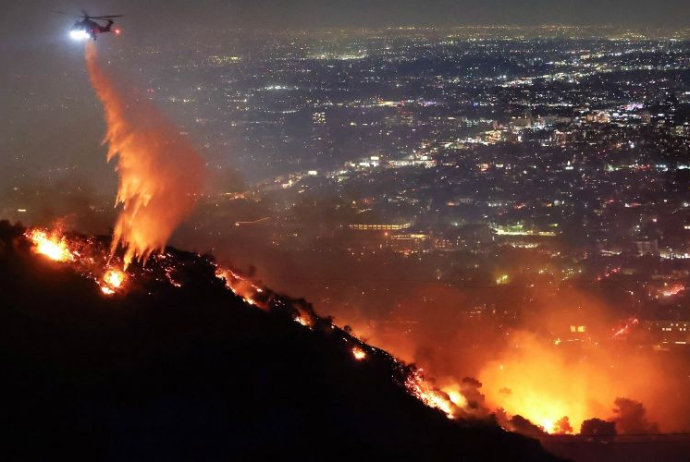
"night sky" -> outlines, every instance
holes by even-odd
[[[642,25],[647,24],[685,26],[690,12],[690,3],[684,0],[521,0],[346,0],[334,1],[312,0],[149,0],[93,0],[89,1],[5,0],[2,4],[3,13],[0,19],[2,34],[27,32],[27,23],[43,27],[56,21],[40,16],[52,9],[76,11],[82,8],[95,12],[124,13],[128,15],[128,22],[133,26],[145,25],[160,19],[166,24],[153,24],[154,29],[207,24],[215,26],[225,24],[253,27],[264,25],[302,27],[365,25],[369,26],[407,24],[532,24],[555,23],[582,24]]]
[[[143,44],[149,42],[154,45],[163,40],[184,40],[184,31],[223,27],[315,28],[333,26],[520,24],[607,24],[636,27],[645,25],[684,27],[690,14],[690,3],[686,0],[558,0],[431,0],[423,1],[401,0],[343,0],[339,1],[307,0],[202,0],[195,1],[169,0],[95,0],[87,1],[3,0],[0,15],[0,114],[0,184],[6,184],[10,179],[30,174],[46,163],[80,167],[78,174],[103,178],[106,184],[114,184],[112,169],[103,162],[104,148],[99,145],[103,132],[100,110],[86,77],[80,46],[66,38],[74,19],[54,14],[50,10],[77,12],[83,7],[93,14],[124,14],[125,18],[117,22],[126,32],[116,44],[104,39],[98,48],[127,47],[129,43]],[[63,97],[72,109],[58,118],[40,110],[40,102]],[[26,161],[16,162],[12,159],[19,154]],[[89,104],[81,104],[84,97]],[[62,162],[53,162],[57,156]]]

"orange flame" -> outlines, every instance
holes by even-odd
[[[259,300],[264,292],[260,287],[244,277],[231,270],[224,268],[217,268],[216,273],[216,277],[224,281],[227,288],[240,297],[249,305],[256,306],[264,310],[268,308],[268,302],[260,301]]]
[[[365,360],[367,356],[366,352],[359,347],[355,347],[352,349],[352,353],[355,359],[359,361]]]
[[[61,262],[72,261],[74,257],[69,249],[65,238],[57,233],[48,234],[47,232],[40,230],[33,230],[28,233],[28,237],[35,246],[35,251],[40,254],[54,261]]]
[[[125,281],[126,277],[125,273],[119,270],[115,269],[110,269],[104,274],[101,284],[101,290],[104,294],[108,295],[112,295],[119,289],[121,289]]]
[[[193,207],[196,195],[201,191],[203,168],[202,160],[189,143],[169,121],[148,101],[124,90],[110,79],[98,64],[94,44],[88,44],[86,50],[87,65],[92,85],[104,107],[107,130],[105,141],[109,145],[108,160],[117,158],[117,170],[120,180],[116,204],[124,205],[115,227],[111,251],[111,256],[121,243],[125,249],[124,264],[125,268],[135,259],[144,261],[154,252],[163,250],[172,233]]]
[[[612,403],[619,396],[649,396],[643,391],[657,388],[646,375],[635,372],[642,370],[652,371],[651,364],[642,357],[627,358],[623,360],[616,355],[609,355],[603,349],[596,350],[598,354],[569,357],[563,354],[560,348],[539,339],[532,334],[519,332],[513,336],[517,347],[504,351],[498,361],[489,362],[481,369],[478,379],[487,386],[482,389],[490,406],[505,410],[508,415],[519,415],[539,426],[547,433],[566,433],[561,424],[565,416],[576,431],[580,429],[582,422],[593,417],[608,418],[611,414]]]
[[[412,395],[416,397],[426,405],[432,408],[438,409],[445,413],[449,419],[454,419],[457,415],[460,409],[451,399],[448,394],[434,387],[427,379],[421,370],[414,370],[408,377],[405,384],[407,389]]]
[[[442,388],[442,391],[447,394],[450,401],[456,406],[460,408],[465,408],[468,404],[467,398],[461,393],[457,384],[452,386]]]
[[[35,251],[56,261],[71,261],[76,269],[91,278],[95,279],[102,293],[106,295],[113,295],[124,288],[127,280],[127,273],[109,266],[101,278],[93,276],[99,273],[97,266],[99,260],[104,262],[103,258],[94,257],[93,249],[89,250],[90,241],[76,241],[71,243],[72,251],[68,240],[57,232],[50,234],[41,230],[31,230],[25,234],[35,244]],[[441,390],[425,377],[421,369],[412,368],[405,378],[405,386],[408,392],[430,407],[441,410],[450,419],[458,418],[467,406],[467,400],[455,386]],[[227,288],[250,305],[267,310],[275,294],[268,289],[262,288],[247,278],[229,269],[216,267],[216,276],[223,281]],[[298,310],[293,320],[306,328],[313,328],[317,320],[314,314],[298,304],[294,307]],[[353,346],[351,352],[356,361],[363,361],[369,356],[361,346]],[[167,268],[166,274],[170,283],[177,287],[181,285],[172,278],[170,268]],[[167,259],[167,255],[163,254],[158,257],[159,261]]]

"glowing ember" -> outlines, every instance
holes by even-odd
[[[72,261],[74,258],[68,247],[65,238],[60,236],[55,233],[49,235],[44,231],[38,230],[34,230],[29,233],[27,237],[32,241],[35,246],[35,251],[40,254],[45,256],[54,261],[61,262]]]
[[[660,291],[661,295],[665,297],[671,297],[675,296],[679,294],[685,290],[684,286],[680,284],[675,284],[675,285]]]
[[[352,353],[355,359],[359,361],[364,360],[367,356],[367,355],[365,351],[358,347],[354,347],[352,350]]]
[[[613,334],[612,338],[620,338],[618,337],[624,336],[630,333],[631,329],[635,326],[639,324],[639,320],[636,318],[632,318],[634,319],[629,320],[625,325],[615,330],[614,334]]]

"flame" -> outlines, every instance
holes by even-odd
[[[434,387],[424,375],[422,369],[416,369],[408,375],[405,385],[407,389],[412,395],[416,397],[426,405],[432,408],[438,409],[445,413],[449,419],[454,419],[459,411],[458,407],[454,404],[446,393]]]
[[[483,370],[482,380],[483,382],[505,384],[511,388],[509,393],[499,391],[494,394],[493,390],[487,389],[487,397],[497,407],[504,409],[509,415],[521,415],[542,428],[546,433],[555,433],[555,422],[566,416],[579,428],[582,422],[592,416],[587,404],[587,398],[581,390],[579,394],[571,395],[561,389],[564,377],[545,374],[532,376],[529,370],[517,370],[511,366],[505,368],[494,376]],[[545,378],[545,383],[535,380],[535,377]],[[541,368],[547,370],[547,366]],[[503,375],[503,380],[499,379]]]
[[[539,426],[547,433],[564,433],[559,423],[566,417],[573,428],[579,429],[583,421],[596,416],[607,416],[620,388],[621,370],[612,366],[606,371],[603,366],[607,358],[589,357],[579,360],[569,360],[564,357],[561,349],[548,342],[541,342],[531,334],[517,332],[513,341],[520,347],[504,352],[500,360],[487,363],[481,371],[478,378],[483,383],[489,385],[482,389],[490,406],[505,410],[508,415],[519,415]],[[637,386],[632,380],[628,380],[625,388]]]
[[[47,257],[52,260],[58,262],[74,261],[74,257],[72,254],[64,237],[55,232],[49,235],[48,233],[42,230],[33,230],[29,232],[27,237],[31,240],[35,247],[36,252]]]
[[[461,393],[457,384],[452,386],[442,388],[442,391],[447,394],[451,402],[456,406],[460,408],[465,408],[468,404],[467,398]]]
[[[539,421],[539,426],[547,433],[551,434],[555,433],[556,429],[556,422],[553,420],[549,418],[543,418],[540,423]]]
[[[257,285],[248,279],[242,276],[236,272],[226,268],[217,268],[216,273],[216,277],[224,281],[227,288],[240,297],[248,304],[266,310],[271,299],[271,295],[266,293]]]
[[[367,355],[365,351],[359,347],[355,347],[352,349],[352,353],[355,359],[359,361],[366,359]]]
[[[112,295],[124,289],[128,278],[127,273],[110,265],[105,257],[106,251],[100,249],[90,239],[75,239],[69,242],[57,232],[50,233],[37,229],[26,232],[26,237],[31,240],[35,247],[35,251],[57,261],[69,261],[77,272],[96,281],[102,293],[106,295]],[[456,385],[441,390],[435,387],[424,375],[423,371],[414,367],[401,367],[404,385],[408,392],[428,406],[443,411],[449,419],[458,418],[468,402]],[[278,305],[286,302],[270,290],[262,287],[236,272],[226,268],[216,267],[216,276],[223,281],[227,289],[243,299],[248,304],[267,311],[273,301]],[[294,321],[305,327],[313,328],[319,318],[309,307],[298,301],[293,301],[291,305],[296,311]],[[157,262],[162,265],[165,276],[170,284],[176,287],[182,286],[172,276],[174,269],[173,263],[168,261],[169,254],[156,255]],[[356,361],[364,361],[369,355],[359,344],[350,350]],[[104,262],[107,269],[100,278],[95,275],[100,273],[99,268]]]
[[[147,100],[122,89],[111,80],[97,62],[95,45],[89,43],[86,48],[87,66],[92,85],[104,107],[107,132],[105,139],[109,146],[108,161],[117,158],[117,169],[120,179],[116,203],[123,206],[115,227],[111,249],[111,257],[121,243],[125,249],[124,264],[125,270],[134,258],[144,262],[154,252],[163,250],[172,233],[193,207],[196,195],[201,191],[203,167],[201,159],[186,139],[179,134],[179,130],[170,122]]]
[[[424,375],[423,370],[413,368],[410,372],[405,374],[404,385],[408,392],[428,406],[443,411],[450,420],[458,417],[462,409],[467,406],[467,400],[458,390],[452,389],[452,395],[434,387]],[[260,287],[249,279],[228,268],[216,267],[216,277],[224,281],[226,288],[250,305],[266,310],[274,296],[273,292],[265,288]],[[296,303],[295,306],[300,314],[294,317],[294,321],[307,328],[312,328],[316,321],[312,314]],[[351,349],[353,357],[358,361],[364,361],[368,355],[361,346],[356,346]]]
[[[110,269],[104,274],[101,284],[101,290],[104,294],[108,295],[112,295],[119,289],[121,289],[125,281],[126,277],[125,273],[119,270],[115,269]]]

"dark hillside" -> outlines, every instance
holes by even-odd
[[[403,367],[382,350],[370,349],[366,362],[353,360],[351,348],[358,340],[320,318],[311,329],[293,322],[291,302],[285,299],[269,312],[256,309],[226,290],[209,258],[172,250],[167,253],[177,261],[182,288],[162,283],[156,261],[145,269],[135,268],[137,281],[125,296],[104,297],[94,283],[71,269],[35,256],[22,236],[23,230],[0,222],[0,367],[3,390],[0,399],[1,460],[168,460],[294,460],[299,459],[410,460],[551,460],[537,443],[487,424],[459,424],[421,403],[398,383]]]

